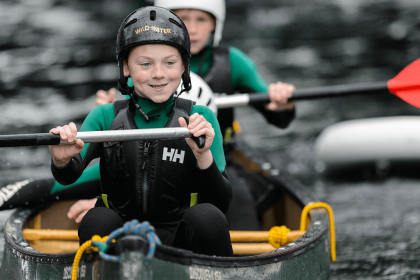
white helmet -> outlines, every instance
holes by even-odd
[[[191,100],[196,102],[197,105],[202,105],[207,107],[213,111],[217,116],[217,108],[213,92],[206,82],[200,77],[196,73],[191,72],[190,74],[192,87],[190,91],[186,91],[182,93],[180,97]],[[177,93],[181,92],[182,80],[177,90]]]
[[[209,13],[213,15],[216,19],[216,26],[215,30],[213,46],[217,47],[222,37],[222,33],[226,14],[225,0],[155,0],[154,5],[170,9],[195,9],[204,11]]]

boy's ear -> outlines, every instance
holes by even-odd
[[[124,60],[123,63],[123,72],[125,77],[129,77],[130,75],[128,65],[126,60]]]

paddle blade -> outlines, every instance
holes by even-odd
[[[391,92],[406,102],[420,109],[420,59],[418,59],[406,67],[396,76],[392,79],[388,81],[388,88],[390,92]]]

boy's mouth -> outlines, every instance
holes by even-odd
[[[163,84],[159,85],[150,85],[151,87],[157,89],[165,87],[167,84]]]

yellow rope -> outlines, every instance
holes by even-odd
[[[284,226],[276,226],[271,228],[268,234],[268,241],[272,246],[276,248],[280,248],[281,246],[285,246],[287,243],[287,233],[290,232],[290,229],[283,225]]]
[[[108,238],[108,236],[106,236],[102,238],[98,235],[94,235],[91,240],[89,240],[82,244],[79,248],[76,254],[74,259],[72,272],[72,276],[71,280],[77,280],[78,269],[80,260],[83,253],[87,248],[91,247],[92,241],[98,241],[105,242]],[[94,247],[93,246],[93,250],[97,252],[98,250],[98,248]]]
[[[315,208],[323,208],[327,210],[329,216],[330,232],[330,248],[331,258],[334,263],[336,260],[336,251],[335,234],[335,230],[333,213],[332,209],[327,203],[321,202],[314,202],[307,205],[306,205],[302,211],[301,216],[300,231],[306,231],[307,227],[307,217],[309,213],[309,211]]]

